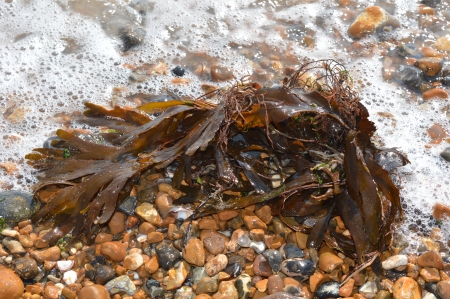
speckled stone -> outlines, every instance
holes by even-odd
[[[338,282],[330,281],[329,281],[320,285],[317,289],[314,294],[318,299],[332,298],[336,298],[339,297],[339,291],[340,287]]]
[[[383,260],[382,265],[383,269],[388,270],[389,270],[402,266],[406,265],[408,262],[408,257],[405,255],[395,255],[388,258],[384,261]]]
[[[200,280],[197,284],[196,293],[199,294],[214,293],[218,291],[219,284],[217,279],[207,276],[200,279]]]
[[[19,258],[15,260],[14,259],[13,263],[15,267],[14,270],[17,275],[24,279],[30,279],[36,277],[39,273],[39,269],[37,264],[35,260],[31,258]]]
[[[109,292],[112,296],[113,295],[120,292],[125,292],[129,295],[133,295],[136,291],[136,287],[131,280],[127,275],[122,275],[112,280],[105,284],[105,287]]]
[[[156,252],[158,257],[158,262],[161,268],[165,270],[168,270],[175,265],[175,264],[181,257],[181,255],[179,251],[172,246],[169,245],[164,243],[160,243],[156,248]]]
[[[253,263],[253,270],[255,275],[264,277],[268,277],[272,275],[273,273],[272,269],[269,263],[266,258],[262,255],[258,255],[255,259]]]
[[[284,260],[281,267],[281,271],[286,275],[292,277],[296,277],[302,281],[304,281],[308,279],[315,271],[314,264],[311,260],[307,259],[296,258],[294,259],[290,259]]]
[[[217,274],[221,271],[227,266],[228,260],[227,256],[223,254],[219,254],[211,259],[204,265],[206,273],[210,276],[213,276]]]
[[[219,233],[210,233],[208,236],[203,239],[203,244],[206,250],[210,253],[214,255],[220,254],[224,252],[226,244],[226,237]]]
[[[238,293],[236,288],[233,283],[234,282],[228,281],[222,281],[219,285],[219,289],[217,293],[212,296],[213,299],[238,299]]]
[[[250,293],[251,289],[251,277],[247,274],[242,274],[237,278],[235,282],[235,286],[237,290],[238,296],[238,298],[242,299],[246,299],[249,298]]]
[[[268,277],[267,288],[269,294],[272,294],[283,291],[284,285],[283,279],[278,275],[272,275]]]
[[[12,190],[14,191],[4,191],[0,192],[0,199],[2,199],[0,202],[0,215],[6,222],[14,225],[19,222],[30,218],[40,205],[38,201],[33,200],[33,194]]]

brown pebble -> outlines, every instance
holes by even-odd
[[[212,296],[213,299],[235,299],[239,298],[237,290],[233,282],[229,281],[224,281],[219,284],[219,289],[217,293]]]
[[[433,217],[441,221],[447,218],[449,218],[450,220],[450,206],[445,205],[441,203],[436,203],[433,208]]]
[[[220,212],[217,214],[219,218],[219,220],[224,221],[226,221],[238,216],[239,215],[239,211],[233,210],[226,210],[221,212]]]
[[[426,75],[431,77],[435,76],[441,71],[443,64],[443,60],[442,58],[434,57],[427,57],[419,59],[418,59],[414,65],[423,71]]]
[[[59,295],[59,290],[56,286],[52,286],[47,284],[45,288],[44,289],[44,297],[50,299],[58,299]]]
[[[394,285],[393,292],[394,299],[421,299],[421,294],[418,283],[413,279],[408,277],[401,277],[396,281]]]
[[[436,282],[440,281],[440,279],[439,270],[434,268],[426,267],[425,267],[420,270],[420,276],[427,282]]]
[[[296,236],[297,246],[301,249],[305,249],[306,247],[308,235],[300,232],[295,232]]]
[[[428,251],[418,257],[417,262],[417,264],[421,267],[428,267],[440,269],[443,269],[444,266],[442,258],[438,251]]]
[[[114,236],[115,235],[107,233],[103,232],[99,232],[96,237],[94,242],[97,244],[108,242],[111,242],[113,240]]]
[[[267,226],[259,217],[255,216],[245,216],[244,218],[243,216],[244,223],[248,230],[257,229],[261,229],[265,231],[267,230]]]
[[[262,279],[255,283],[255,286],[259,292],[265,292],[267,289],[268,279]]]
[[[119,212],[115,212],[109,222],[108,225],[109,228],[111,233],[114,235],[118,234],[124,231],[125,227],[124,223],[125,221],[125,216],[123,213]]]
[[[339,267],[343,264],[343,260],[336,255],[328,252],[325,252],[319,255],[319,268],[323,271],[327,273],[331,272],[335,269]]]
[[[199,221],[198,225],[200,230],[206,230],[204,229],[212,230],[216,231],[219,230],[219,225],[217,221],[214,218],[210,217],[204,217]]]
[[[425,100],[429,100],[435,98],[445,99],[448,98],[448,93],[444,90],[439,88],[435,88],[424,92],[422,95],[423,99]]]
[[[54,246],[44,250],[39,250],[31,251],[30,253],[31,257],[35,259],[36,261],[41,263],[45,261],[57,261],[60,259],[61,251],[59,247],[55,246]]]
[[[150,232],[147,236],[147,242],[150,244],[161,242],[163,239],[164,241],[164,234],[160,232]]]
[[[227,238],[221,234],[216,232],[210,232],[207,237],[206,236],[203,240],[203,244],[206,250],[210,253],[214,255],[216,255],[224,252],[226,244]]]
[[[76,292],[73,291],[67,287],[64,287],[61,292],[64,297],[68,299],[76,299],[77,297],[77,296]]]
[[[107,242],[102,244],[101,249],[101,253],[108,259],[114,261],[123,261],[126,255],[126,245],[122,243],[117,241],[112,241],[114,242]]]
[[[278,292],[282,292],[284,287],[284,283],[282,279],[279,275],[272,275],[268,277],[267,290],[269,294],[273,294]]]
[[[167,193],[165,192],[158,192],[156,196],[155,203],[156,206],[161,216],[164,218],[166,217],[172,207],[173,198]]]
[[[21,279],[11,270],[0,265],[0,286],[1,298],[10,299],[19,299],[24,292],[24,285]]]
[[[437,283],[437,288],[438,292],[441,296],[442,299],[450,299],[450,281],[442,281]]]
[[[99,299],[107,299],[111,298],[109,293],[105,287],[101,285],[95,284],[96,285],[87,286],[83,288],[82,288],[78,294],[78,299],[94,299],[92,298]]]
[[[263,206],[255,211],[255,215],[260,219],[267,225],[268,225],[272,222],[273,218],[271,208],[267,205]]]
[[[139,218],[133,215],[128,215],[125,221],[125,228],[128,229],[135,227],[139,222]]]
[[[155,273],[158,269],[159,267],[159,265],[156,254],[155,256],[153,256],[148,260],[144,263],[145,270],[150,274],[151,274]]]
[[[141,234],[147,234],[151,232],[155,232],[156,231],[156,227],[151,224],[152,223],[146,222],[142,222],[144,223],[141,223],[138,229]]]
[[[419,11],[418,9],[419,14],[426,15],[434,15],[436,14],[435,10],[431,7],[425,6],[419,6]]]
[[[353,38],[361,38],[365,36],[374,32],[378,28],[389,25],[395,28],[399,27],[400,23],[382,8],[378,6],[370,6],[365,9],[362,13],[358,15],[356,19],[350,26],[348,30],[349,35]]]
[[[183,250],[183,257],[188,263],[201,267],[205,264],[205,249],[201,240],[197,238],[193,238],[188,241],[188,242],[186,246]]]
[[[218,65],[212,65],[211,68],[211,76],[213,81],[216,82],[232,80],[234,78],[233,73],[231,69],[227,67]]]
[[[339,291],[339,295],[343,297],[349,297],[351,296],[354,284],[354,280],[353,279],[349,279],[345,284],[340,287]]]
[[[260,254],[255,259],[253,263],[253,268],[254,274],[260,276],[264,277],[268,277],[272,275],[274,273],[273,272],[268,261],[267,260],[264,256]]]
[[[218,255],[214,257],[208,261],[207,262],[204,267],[207,274],[212,277],[221,271],[227,266],[228,260],[227,256],[223,254],[218,254]]]

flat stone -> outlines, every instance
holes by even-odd
[[[446,219],[450,219],[450,206],[445,205],[441,203],[436,203],[433,208],[433,217],[437,219],[442,221]],[[450,147],[449,150],[449,160],[447,161],[450,161]]]
[[[126,256],[123,261],[123,267],[129,270],[135,270],[139,268],[144,262],[144,260],[141,254],[137,253],[133,253],[131,254]]]
[[[340,287],[339,291],[339,295],[342,297],[350,297],[352,293],[354,285],[354,281],[353,279],[349,279],[345,284]]]
[[[219,284],[219,288],[217,293],[212,296],[213,299],[238,299],[238,293],[236,288],[233,283],[234,282],[228,281],[223,281]]]
[[[267,289],[269,294],[273,294],[275,293],[282,292],[284,287],[284,283],[282,278],[278,275],[272,275],[268,277]]]
[[[415,62],[415,66],[422,70],[426,75],[432,77],[437,75],[441,70],[443,66],[443,59],[436,57],[426,57],[419,59]]]
[[[53,285],[46,285],[43,292],[44,293],[44,297],[48,299],[58,299],[59,295],[59,291],[58,287],[57,287]]]
[[[1,297],[9,299],[17,299],[21,298],[21,297],[24,292],[24,285],[22,281],[19,276],[18,276],[11,270],[0,265],[0,283]]]
[[[60,248],[56,246],[54,246],[47,249],[41,250],[35,250],[30,252],[30,256],[34,259],[39,263],[41,263],[45,261],[56,261],[60,260],[61,252]]]
[[[10,252],[13,254],[22,254],[26,252],[26,251],[20,242],[19,242],[15,240],[10,240],[5,242],[5,238],[3,243],[9,251]]]
[[[162,225],[162,219],[158,212],[154,206],[155,205],[145,202],[144,202],[136,208],[136,214],[146,221],[158,227]]]
[[[186,246],[183,250],[183,257],[187,262],[196,266],[202,267],[205,263],[205,249],[201,240],[197,238],[193,238],[188,241],[188,242]]]
[[[213,81],[216,82],[232,80],[234,78],[232,70],[227,67],[219,65],[215,65],[215,64],[211,66],[211,76]]]
[[[147,234],[147,242],[151,244],[156,243],[158,243],[162,241],[165,237],[163,233],[154,231],[156,232],[151,232]]]
[[[248,215],[243,218],[245,226],[246,226],[248,230],[257,229],[262,229],[265,231],[267,230],[267,226],[259,217],[255,216]]]
[[[131,280],[127,275],[122,275],[112,280],[105,284],[105,288],[108,290],[111,295],[113,295],[120,292],[124,292],[128,294],[129,295],[133,295],[136,291],[136,287]]]
[[[286,275],[292,277],[296,277],[302,281],[304,281],[308,279],[315,271],[314,264],[312,260],[306,259],[297,258],[293,259],[288,259],[283,261],[281,268],[281,272],[282,272]]]
[[[383,260],[382,265],[383,269],[388,270],[390,270],[408,264],[408,257],[405,255],[395,255],[388,258],[384,261]]]
[[[102,244],[101,249],[101,253],[108,259],[114,261],[123,261],[126,255],[126,245],[122,243],[117,241],[112,241],[114,242],[106,242]]]
[[[208,236],[203,239],[203,244],[206,250],[210,253],[214,255],[220,254],[224,252],[226,245],[226,241],[227,241],[226,237],[219,233],[215,233],[211,232]]]
[[[351,38],[361,38],[374,32],[382,29],[387,26],[394,28],[398,28],[400,25],[399,21],[393,17],[382,8],[378,6],[370,6],[365,9],[362,13],[358,15],[356,19],[350,26],[348,32]]]
[[[272,269],[269,263],[266,258],[262,255],[258,255],[255,259],[253,263],[253,270],[255,275],[264,277],[268,277],[272,275],[273,273]]]
[[[441,280],[440,277],[439,270],[435,268],[425,267],[423,268],[422,268],[420,272],[420,276],[427,282],[437,282]]]
[[[183,282],[185,281],[190,270],[190,266],[184,261],[181,261],[178,267],[170,269],[167,274],[168,274],[168,278],[166,284],[166,289],[169,290],[173,290],[178,288],[182,286]]]
[[[217,279],[206,276],[207,277],[203,277],[197,284],[196,293],[199,294],[214,293],[218,291],[219,284]]]
[[[159,268],[159,264],[158,261],[157,256],[154,255],[144,263],[144,267],[147,272],[147,273],[151,274],[155,273],[158,269]]]
[[[33,194],[23,192],[19,191],[12,190],[10,191],[4,191],[0,192],[0,217],[4,219],[8,223],[14,225],[24,220],[29,219],[36,210],[40,207],[40,202],[33,200]]]
[[[413,279],[408,277],[400,277],[395,283],[393,289],[393,295],[394,299],[421,299],[421,294],[418,283]]]
[[[110,220],[108,224],[111,234],[115,235],[120,233],[124,231],[125,229],[125,216],[124,214],[120,212],[115,212],[117,213],[114,213]]]
[[[164,192],[158,192],[156,196],[155,203],[155,204],[160,215],[164,218],[167,216],[170,210],[173,207],[172,202],[173,204],[173,199],[168,193]]]
[[[319,268],[323,271],[327,273],[330,273],[335,269],[339,267],[343,264],[343,260],[336,255],[330,252],[325,252],[319,255]]]
[[[135,214],[136,206],[137,202],[137,198],[134,196],[130,196],[126,198],[119,207],[119,210],[127,215],[132,216]]]
[[[227,265],[228,261],[228,259],[226,255],[222,254],[218,254],[218,255],[214,257],[207,262],[206,263],[204,267],[206,272],[209,276],[213,276],[217,274],[221,271],[224,270]]]
[[[269,264],[273,271],[277,272],[280,271],[282,260],[282,256],[280,252],[276,250],[271,249],[264,251],[263,255],[267,260],[269,263]]]
[[[444,266],[442,258],[438,251],[428,251],[423,254],[419,256],[417,260],[417,264],[421,267],[429,267],[438,269],[442,270]]]
[[[305,255],[302,249],[301,249],[295,244],[290,243],[286,243],[282,248],[283,253],[285,258],[287,259],[294,258],[303,258]]]

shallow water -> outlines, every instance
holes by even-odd
[[[348,68],[362,99],[378,129],[376,139],[384,147],[395,147],[406,154],[412,163],[399,169],[394,177],[401,187],[401,195],[409,217],[401,229],[407,232],[411,223],[426,231],[434,221],[429,217],[435,202],[450,204],[450,166],[438,155],[449,143],[431,144],[426,130],[434,124],[439,124],[450,133],[448,100],[422,101],[421,95],[393,83],[385,82],[382,77],[383,57],[395,50],[398,41],[414,44],[418,47],[433,45],[436,39],[449,33],[450,24],[445,18],[448,5],[444,0],[436,9],[439,19],[428,23],[418,13],[419,4],[408,0],[388,1],[269,0],[179,1],[66,1],[0,0],[0,110],[3,116],[0,120],[0,163],[12,162],[18,170],[0,168],[0,189],[28,189],[35,181],[32,171],[22,159],[33,147],[38,147],[59,128],[69,125],[72,111],[81,111],[85,100],[107,105],[115,104],[134,105],[142,103],[146,99],[135,94],[142,93],[155,95],[173,93],[181,96],[196,97],[208,90],[204,83],[216,86],[228,86],[229,82],[213,82],[209,74],[211,66],[215,64],[229,68],[236,79],[249,75],[267,85],[278,84],[285,75],[285,67],[296,68],[305,58],[314,59],[334,58]],[[384,37],[375,34],[355,42],[347,33],[348,27],[359,12],[369,5],[380,5],[401,21],[401,27]],[[121,34],[124,28],[141,28],[147,30],[143,43],[126,51]],[[169,70],[179,64],[186,70],[185,81],[177,82]],[[450,225],[444,223],[447,239]]]

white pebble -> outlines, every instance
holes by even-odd
[[[425,293],[427,294],[421,299],[437,299],[437,297],[433,294],[429,292]]]
[[[145,242],[147,239],[147,235],[145,234],[139,234],[137,238],[137,241],[140,243]]]
[[[362,295],[369,299],[371,299],[375,297],[378,290],[375,282],[371,281],[367,282],[364,285],[360,287],[359,292]]]
[[[71,247],[69,251],[70,255],[75,255],[77,253],[77,249],[72,247],[72,249]]]
[[[261,241],[262,242],[251,242],[249,247],[259,254],[263,253],[264,252],[266,248],[265,243]]]
[[[63,280],[66,285],[69,285],[75,283],[77,280],[77,273],[75,271],[71,270],[66,272],[65,272],[63,276]]]
[[[10,264],[12,262],[13,258],[13,257],[14,256],[10,255],[8,256],[4,259],[4,261],[5,263]]]
[[[65,272],[71,270],[74,264],[74,261],[72,260],[66,260],[64,261],[57,261],[57,267],[61,272]]]
[[[0,233],[3,235],[9,237],[15,238],[19,236],[20,234],[16,230],[10,229],[5,229]]]
[[[408,262],[408,257],[405,255],[395,255],[388,258],[384,261],[382,263],[382,268],[386,270],[390,270],[398,267],[406,265]]]

